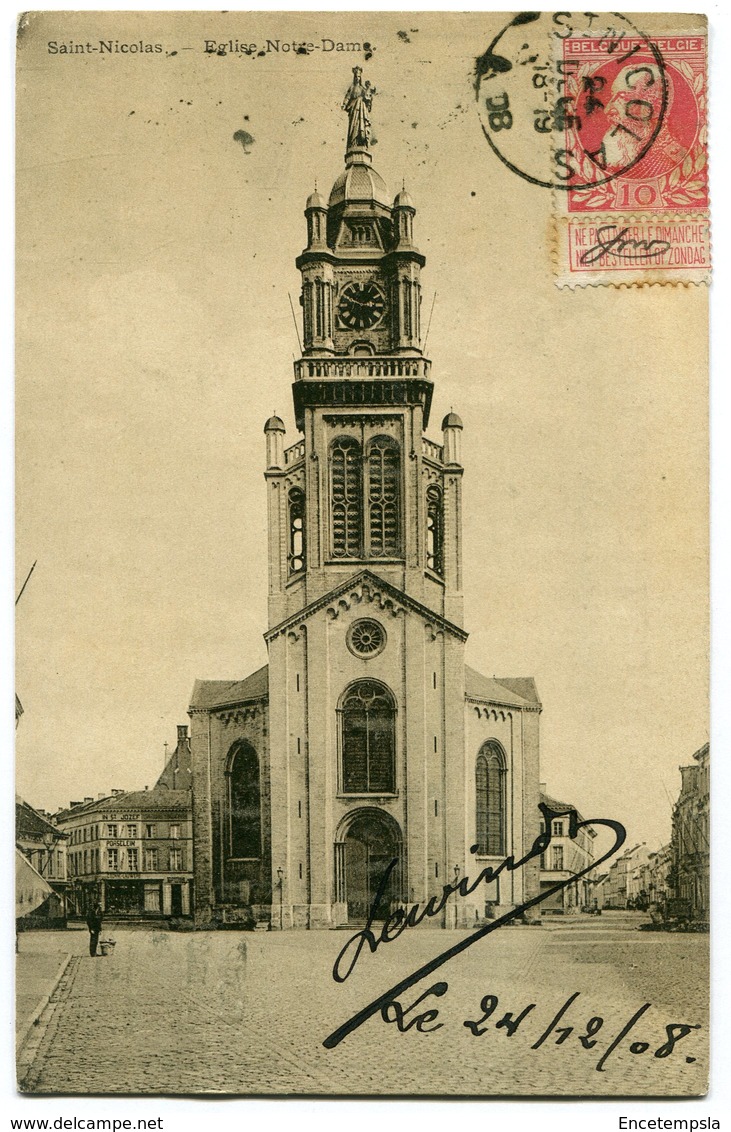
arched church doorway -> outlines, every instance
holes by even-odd
[[[396,903],[402,899],[403,847],[401,832],[396,822],[390,816],[379,811],[369,809],[359,812],[349,823],[344,840],[337,848],[341,850],[340,873],[342,896],[347,904],[349,921],[364,921],[373,908],[372,919],[381,920],[387,918]],[[386,884],[382,884],[384,876],[393,861],[397,864],[391,869]]]

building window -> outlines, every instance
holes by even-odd
[[[330,462],[331,488],[332,553],[335,558],[361,558],[362,520],[361,445],[353,438],[344,436],[335,440],[332,446]]]
[[[117,824],[107,824],[107,837],[112,838],[118,838],[118,828]]]
[[[107,851],[107,866],[108,870],[113,872],[118,871],[119,865],[119,853],[117,848],[109,848]]]
[[[505,853],[506,831],[505,790],[506,766],[505,756],[499,744],[494,741],[488,741],[482,746],[476,762],[476,833],[477,853],[484,855],[501,855]]]
[[[400,551],[399,497],[400,493],[400,452],[398,444],[389,437],[381,436],[371,441],[368,447],[367,466],[368,485],[367,492],[369,546],[369,557],[397,557]]]
[[[155,838],[157,835],[157,829],[156,824],[152,823],[147,823],[145,826],[145,836],[148,838]]]
[[[289,572],[293,574],[303,570],[305,566],[305,499],[304,492],[299,488],[295,487],[290,490],[288,498],[289,516],[289,535],[288,562]]]
[[[158,869],[158,848],[146,848],[144,857],[145,863],[145,871],[150,872],[156,872]]]
[[[128,848],[127,855],[128,871],[135,872],[139,872],[139,853],[137,848]]]
[[[64,875],[63,868],[63,855],[62,851],[57,851],[57,876],[62,879]]]
[[[171,848],[169,852],[169,871],[182,871],[182,848]]]
[[[228,784],[229,838],[229,853],[232,858],[256,860],[261,858],[261,816],[259,760],[253,747],[245,741],[237,745],[229,757]]]
[[[372,619],[364,618],[356,621],[351,625],[346,636],[347,647],[354,655],[364,658],[371,658],[376,656],[384,649],[386,642],[386,634],[380,623]]]
[[[128,824],[127,829],[127,837],[133,839],[137,839],[137,824],[135,823],[133,824]]]
[[[373,681],[359,681],[348,689],[344,695],[339,709],[341,728],[341,775],[342,789],[345,794],[395,793],[395,703],[391,694],[384,686]]]
[[[552,836],[556,836],[556,837],[564,835],[564,825],[563,821],[554,821],[552,825]]]
[[[83,852],[83,870],[84,874],[89,873],[88,855],[88,851],[85,849]]]
[[[180,839],[180,824],[171,824],[169,828],[169,837],[172,839]]]
[[[427,568],[441,575],[443,571],[443,517],[442,494],[438,486],[430,485],[426,492],[426,507],[427,511],[426,534],[427,539],[426,554]]]
[[[553,870],[564,870],[564,851],[563,846],[553,846],[551,860]]]

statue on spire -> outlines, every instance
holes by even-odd
[[[377,92],[371,85],[369,81],[362,83],[362,70],[361,66],[354,66],[353,71],[353,81],[346,94],[341,108],[348,113],[349,119],[347,142],[347,151],[362,148],[367,149],[370,143],[371,131],[370,113],[373,97]]]

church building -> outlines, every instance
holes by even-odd
[[[345,165],[326,200],[316,191],[306,200],[306,246],[295,262],[301,274],[303,349],[294,366],[293,404],[296,433],[288,444],[284,422],[275,415],[265,424],[269,600],[267,631],[268,665],[241,679],[196,682],[190,704],[196,921],[255,918],[273,929],[336,927],[442,896],[444,886],[529,851],[539,832],[539,701],[533,678],[488,678],[466,665],[463,608],[461,419],[451,411],[443,418],[440,441],[427,438],[433,395],[431,364],[422,351],[421,273],[426,263],[416,244],[414,202],[405,190],[392,197],[372,162],[369,119],[375,92],[356,66],[343,106],[349,117]],[[432,926],[466,926],[538,895],[538,861],[534,860],[463,897],[454,894]]]

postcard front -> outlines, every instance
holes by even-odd
[[[707,349],[709,250],[706,29],[703,17],[532,13],[63,13],[28,13],[18,27],[18,894],[18,1083],[24,1093],[691,1097],[708,1084]]]

